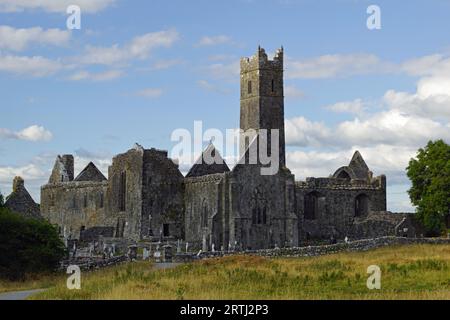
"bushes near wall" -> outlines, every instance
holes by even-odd
[[[64,244],[60,239],[56,228],[45,221],[26,218],[11,212],[5,208],[0,208],[0,278],[15,280],[21,279],[27,274],[48,272],[56,269],[60,261],[66,254],[66,250]]]

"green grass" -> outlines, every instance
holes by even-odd
[[[342,253],[319,257],[305,258],[279,258],[273,259],[251,256],[235,256],[201,261],[182,265],[174,269],[166,270],[154,270],[149,262],[131,263],[82,274],[82,290],[67,290],[66,279],[59,279],[58,283],[46,291],[34,296],[33,299],[249,299],[253,300],[268,299],[450,299],[450,245],[415,245],[387,247],[367,252],[349,253]],[[368,275],[366,271],[369,265],[377,265],[382,269],[381,290],[367,290],[366,283]]]

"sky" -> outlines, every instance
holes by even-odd
[[[39,201],[40,186],[46,184],[57,154],[74,154],[76,175],[92,160],[106,175],[113,156],[127,151],[135,144],[171,151],[177,143],[170,138],[174,130],[182,128],[193,131],[195,121],[202,121],[203,129],[216,128],[223,131],[239,127],[239,58],[254,55],[259,44],[271,55],[282,45],[285,51],[285,101],[287,164],[299,181],[311,176],[326,177],[348,162],[355,150],[359,150],[375,175],[386,174],[388,183],[388,210],[401,212],[414,211],[407,194],[410,185],[405,173],[408,162],[429,140],[444,139],[448,144],[450,136],[450,0],[406,1],[318,0],[132,0],[0,0],[0,191],[6,195],[10,193],[13,177],[21,175],[35,200]],[[81,10],[81,29],[67,28],[68,5],[78,5]],[[371,14],[366,11],[370,5],[377,5],[380,10],[381,29],[368,29],[367,21]],[[184,173],[191,164],[187,159],[180,159],[180,167]]]

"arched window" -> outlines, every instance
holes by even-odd
[[[203,200],[201,216],[201,226],[202,228],[206,228],[208,225],[208,210],[206,200]]]
[[[122,172],[120,176],[119,191],[119,210],[122,211],[126,211],[126,171]]]
[[[337,177],[339,179],[351,180],[351,178],[349,174],[344,170],[342,170]]]
[[[266,201],[260,188],[256,188],[254,192],[253,196],[251,200],[252,214],[252,222],[255,226],[256,224],[260,225],[264,225],[267,224],[268,217],[267,216],[267,201]]]
[[[369,211],[369,197],[365,194],[361,194],[357,196],[355,200],[355,216],[357,217],[367,215]]]
[[[255,206],[252,210],[252,222],[253,224],[257,224],[257,209]]]
[[[304,218],[307,220],[313,220],[317,219],[319,212],[320,208],[319,207],[319,202],[321,197],[320,193],[319,193],[315,191],[305,195],[304,202]]]
[[[262,222],[264,225],[267,224],[267,216],[266,207],[264,207],[263,210],[263,215],[262,220],[263,220]]]
[[[102,208],[104,207],[104,196],[102,191],[100,194],[99,205],[99,207]]]

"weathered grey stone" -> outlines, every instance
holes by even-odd
[[[29,218],[41,218],[39,205],[35,203],[31,196],[25,187],[24,180],[20,177],[15,177],[13,183],[13,190],[11,194],[6,198],[5,206],[13,212],[17,213]]]
[[[308,178],[304,181],[297,181],[285,164],[283,49],[278,50],[271,61],[261,47],[254,57],[241,59],[240,129],[255,133],[251,140],[241,138],[241,159],[247,159],[251,146],[262,146],[263,130],[279,129],[279,171],[273,175],[261,175],[262,167],[259,157],[255,164],[240,163],[230,170],[211,143],[184,178],[177,165],[168,156],[166,151],[144,148],[137,144],[125,153],[115,156],[109,169],[107,180],[91,162],[74,181],[73,166],[73,156],[67,155],[57,158],[48,184],[41,188],[41,212],[49,221],[60,226],[62,234],[67,238],[79,238],[81,230],[114,230],[113,236],[126,242],[147,241],[151,243],[173,243],[184,238],[192,251],[211,250],[213,246],[226,251],[235,251],[294,247],[313,241],[371,238],[388,235],[413,237],[419,234],[417,224],[408,214],[396,215],[386,211],[386,177],[382,175],[374,177],[358,150],[348,165],[340,168],[328,178]],[[207,163],[206,156],[219,158],[219,163]]]

